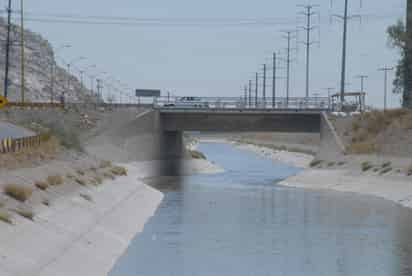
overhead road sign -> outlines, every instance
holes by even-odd
[[[161,95],[161,90],[147,89],[136,89],[136,97],[160,97]]]

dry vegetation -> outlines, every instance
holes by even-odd
[[[59,175],[52,175],[47,177],[47,182],[50,186],[54,186],[61,185],[64,183],[64,179],[63,176]]]
[[[317,159],[313,160],[310,164],[310,167],[316,167],[322,164],[324,162],[321,160],[315,160]]]
[[[25,218],[33,221],[34,219],[34,213],[30,210],[29,210],[18,209],[14,210],[17,214]]]
[[[11,216],[8,212],[4,211],[0,211],[0,221],[10,224],[12,224]]]
[[[119,176],[127,176],[127,169],[123,167],[119,166],[116,166],[112,167],[110,171],[111,171],[112,174]]]
[[[85,186],[87,185],[86,179],[85,181],[83,178],[75,178],[75,182],[80,185]]]
[[[369,171],[369,170],[373,168],[373,166],[370,162],[366,161],[361,163],[361,168],[363,172]]]
[[[28,200],[31,196],[33,192],[33,188],[15,184],[9,184],[4,187],[4,192],[9,196],[19,201],[24,202]]]
[[[408,176],[412,176],[412,163],[408,168],[407,170],[407,174]]]
[[[11,169],[22,168],[20,167],[28,166],[34,161],[42,161],[49,160],[55,157],[59,150],[59,142],[55,137],[50,137],[47,141],[43,141],[43,143],[38,147],[24,149],[17,153],[8,153],[0,155],[0,168]]]
[[[405,109],[398,109],[394,110],[389,110],[385,112],[381,111],[373,111],[358,115],[353,119],[351,132],[349,131],[352,135],[350,144],[348,148],[349,153],[360,154],[368,154],[378,152],[382,150],[382,145],[386,143],[395,143],[403,138],[408,138],[408,131],[412,131],[412,111]],[[412,141],[406,141],[407,143],[411,143]],[[403,137],[396,137],[396,135],[401,136]],[[394,139],[389,139],[394,136]]]
[[[99,167],[102,169],[111,167],[112,166],[112,162],[106,160],[102,160],[100,163]]]
[[[202,159],[206,160],[207,159],[205,155],[201,152],[196,150],[190,150],[189,152],[192,158],[195,159]]]
[[[48,189],[49,187],[49,183],[45,181],[36,181],[35,184],[35,186],[39,189],[44,191]]]
[[[87,201],[92,202],[93,200],[91,196],[87,194],[80,194],[80,198],[81,197]]]

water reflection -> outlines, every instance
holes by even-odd
[[[411,275],[412,255],[412,211],[378,199],[339,193],[307,191],[280,187],[273,184],[273,179],[285,177],[298,171],[290,168],[236,149],[228,145],[204,144],[201,149],[214,161],[227,169],[225,173],[214,175],[200,175],[184,178],[163,178],[158,181],[148,180],[151,184],[165,192],[165,198],[155,215],[148,223],[143,233],[138,236],[112,272],[111,276],[157,276],[162,275],[189,276],[287,275],[299,276],[342,275],[397,275],[406,276]]]

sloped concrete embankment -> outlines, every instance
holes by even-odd
[[[120,162],[143,161],[155,161],[151,174],[156,175],[174,175],[183,173],[182,161],[185,157],[182,132],[167,132],[163,131],[159,113],[152,110],[146,110],[131,120],[125,121],[120,119],[112,123],[111,127],[106,131],[102,133],[88,143],[87,148],[89,153],[99,158],[114,160]]]
[[[321,137],[319,151],[317,155],[318,158],[328,160],[333,160],[341,156],[345,153],[345,147],[341,139],[337,133],[329,119],[327,114],[324,111],[321,115]]]

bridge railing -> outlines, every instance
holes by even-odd
[[[331,104],[328,97],[316,97],[300,98],[296,97],[284,98],[258,98],[248,99],[237,97],[159,97],[154,100],[154,108],[157,109],[243,109],[276,110],[331,110]]]

